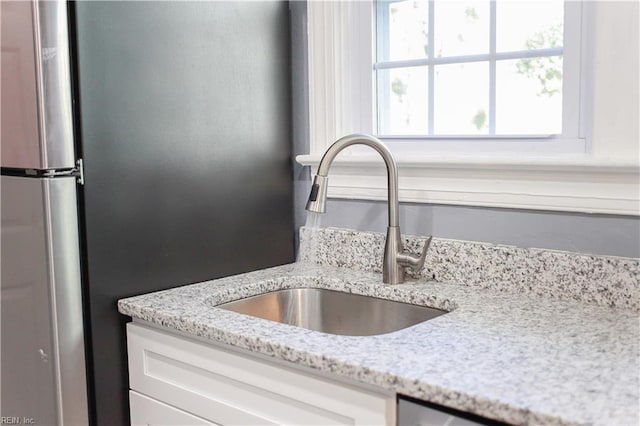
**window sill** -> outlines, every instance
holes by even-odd
[[[639,185],[640,167],[638,163],[616,159],[606,160],[596,160],[586,155],[531,158],[522,159],[512,156],[475,156],[427,155],[417,157],[413,155],[398,153],[396,157],[399,173],[400,201],[407,202],[494,207],[627,215],[640,216],[640,189]],[[328,196],[334,198],[377,200],[387,200],[386,175],[382,160],[374,155],[355,154],[338,157],[331,168]],[[296,159],[301,165],[317,167],[322,155],[300,155]]]

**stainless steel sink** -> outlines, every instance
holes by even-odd
[[[371,297],[317,288],[299,288],[271,292],[219,305],[219,308],[269,320],[332,334],[355,336],[363,336],[383,334],[403,329],[447,313],[442,310]]]

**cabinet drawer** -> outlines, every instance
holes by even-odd
[[[149,327],[130,323],[128,327],[128,341],[130,384],[133,390],[149,396],[221,425],[255,425],[276,424],[315,425],[393,424],[395,420],[395,395],[378,393],[339,383],[247,355],[203,343]]]
[[[148,397],[131,390],[129,393],[130,399],[130,418],[132,426],[174,426],[178,425],[183,426],[215,426],[215,424]]]

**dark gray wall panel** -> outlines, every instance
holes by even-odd
[[[115,308],[118,298],[290,262],[293,258],[292,186],[291,175],[289,19],[287,2],[77,2],[77,39],[82,148],[86,171],[85,197],[88,274],[97,421],[101,426],[127,423],[127,384],[123,375],[125,350],[122,325]]]

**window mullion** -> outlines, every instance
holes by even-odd
[[[563,55],[563,47],[547,48],[541,49],[516,51],[487,53],[479,54],[432,58],[423,58],[403,60],[380,61],[374,64],[374,69],[404,68],[411,67],[423,66],[431,64],[438,65],[479,62],[489,62],[493,57],[496,61],[498,60],[521,59]]]
[[[495,0],[490,0],[490,57],[489,64],[490,68],[489,73],[489,135],[496,135],[496,27],[497,29],[496,20],[496,4]]]
[[[435,37],[434,0],[430,0],[428,12],[429,13],[428,22],[428,57],[430,61],[428,68],[428,135],[434,135],[434,104],[435,76],[433,59],[435,54]]]

